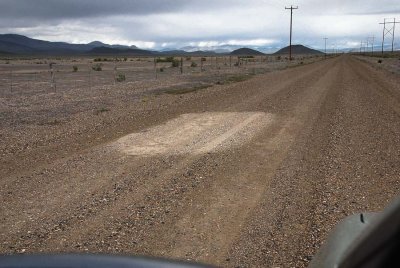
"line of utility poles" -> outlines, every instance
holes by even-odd
[[[392,46],[391,50],[392,54],[394,50],[394,45],[395,29],[395,25],[400,22],[396,22],[396,18],[393,18],[393,21],[388,21],[386,20],[391,20],[386,18],[385,18],[383,23],[378,23],[383,25],[382,45],[382,46],[381,50],[382,56],[384,52],[384,48],[385,36],[390,35],[392,38],[391,46]]]
[[[371,51],[373,55],[374,51],[374,45],[375,37],[374,35],[371,37],[367,37],[367,45],[368,43],[371,44]],[[368,50],[368,44],[367,46],[367,52]],[[372,41],[372,42],[370,41],[371,39]]]
[[[325,37],[323,38],[325,42],[325,47],[324,52],[325,56],[324,56],[326,60],[327,53],[326,55],[327,51],[326,53],[326,47],[328,38]]]
[[[392,22],[391,19],[389,19],[385,18],[383,23],[379,23],[379,24],[383,24],[382,45],[382,54],[384,53],[384,49],[385,37],[389,34],[392,38],[391,47],[392,54],[394,50],[395,28],[396,24],[400,23],[398,20],[397,22],[395,17]],[[374,48],[375,36],[371,36],[373,37],[367,37],[366,42],[362,41],[360,43],[360,53],[369,51],[369,45],[371,45],[371,49],[372,55],[374,52]],[[289,50],[289,59],[292,60],[292,26],[293,14],[293,10],[298,9],[298,6],[294,7],[292,4],[290,7],[285,7],[286,10],[290,10],[290,27]],[[323,38],[325,42],[325,59],[326,57],[326,53],[327,53],[326,49],[327,41],[327,37]],[[336,44],[335,45],[334,51],[335,55],[337,53]]]
[[[285,7],[285,9],[290,9],[291,13],[290,20],[290,36],[289,53],[289,59],[292,60],[292,21],[293,11],[294,9],[298,9],[298,6],[294,7],[292,6],[289,8]]]
[[[371,51],[372,55],[374,52],[374,48],[375,36],[371,36],[366,38],[366,41],[361,41],[360,44],[360,53],[369,53]]]

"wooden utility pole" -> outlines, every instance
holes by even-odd
[[[325,50],[324,48],[325,60],[327,55],[326,54],[326,49],[327,39],[329,38],[324,37],[326,38],[323,38],[325,42]]]
[[[51,63],[49,64],[51,79],[51,85],[54,91],[56,92],[55,74],[54,73],[53,67],[53,63]]]
[[[91,90],[92,86],[92,82],[91,79],[92,81],[91,77],[91,73],[92,69],[90,65],[89,66],[89,90]]]
[[[113,85],[117,84],[116,83],[117,77],[117,68],[116,64],[117,58],[115,58],[114,63],[114,74]]]
[[[291,14],[290,19],[290,36],[289,53],[289,59],[292,60],[292,21],[293,9],[298,9],[297,5],[296,7],[291,6],[290,8],[285,7],[285,9],[290,9]]]
[[[157,79],[157,60],[155,56],[154,58],[154,67],[155,79]]]
[[[11,68],[10,71],[10,92],[13,92],[13,73]]]

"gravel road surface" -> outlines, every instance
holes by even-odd
[[[0,172],[0,253],[75,252],[94,252],[156,256],[188,260],[229,267],[305,267],[335,224],[344,217],[358,212],[380,210],[399,194],[400,178],[400,77],[384,70],[378,70],[348,54],[323,61],[255,76],[247,81],[215,86],[183,94],[156,94],[147,102],[132,106],[125,104],[100,114],[87,113],[75,114],[62,123],[28,127],[19,132],[8,125],[0,145],[2,149]]]

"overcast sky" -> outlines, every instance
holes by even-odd
[[[284,47],[288,42],[290,11],[284,9],[292,5],[300,7],[293,14],[293,43],[299,43],[316,48],[322,48],[324,44],[323,36],[328,38],[328,49],[335,43],[339,47],[359,47],[359,42],[375,34],[377,44],[381,41],[382,25],[377,24],[385,18],[397,18],[400,22],[400,0],[354,0],[350,1],[338,0],[325,1],[320,0],[181,0],[9,0],[0,0],[0,33],[16,33],[35,38],[53,41],[64,41],[74,43],[86,43],[96,40],[111,44],[135,45],[146,49],[178,48],[186,46],[216,46],[222,44],[236,44],[244,46]],[[398,24],[396,43],[400,43],[400,24]]]

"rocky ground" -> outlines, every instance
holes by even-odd
[[[385,70],[394,74],[400,75],[400,53],[398,52],[393,54],[388,52],[382,56],[379,51],[372,55],[370,53],[368,56],[364,55],[365,56],[357,56],[357,58],[372,65],[373,66],[377,69],[381,70]]]
[[[88,93],[79,99],[73,98],[73,92],[37,94],[31,100],[51,102],[52,109],[33,109],[26,100],[1,98],[1,111],[0,252],[5,254],[47,252],[97,252],[156,256],[197,261],[220,266],[237,267],[305,267],[333,227],[343,217],[362,211],[379,211],[400,193],[400,78],[397,74],[378,69],[348,54],[323,61],[253,76],[242,82],[226,80],[210,87],[166,87],[140,91],[131,83],[110,92],[107,88],[98,88],[98,105],[93,107],[94,94]],[[132,94],[129,90],[137,90],[143,94]]]

